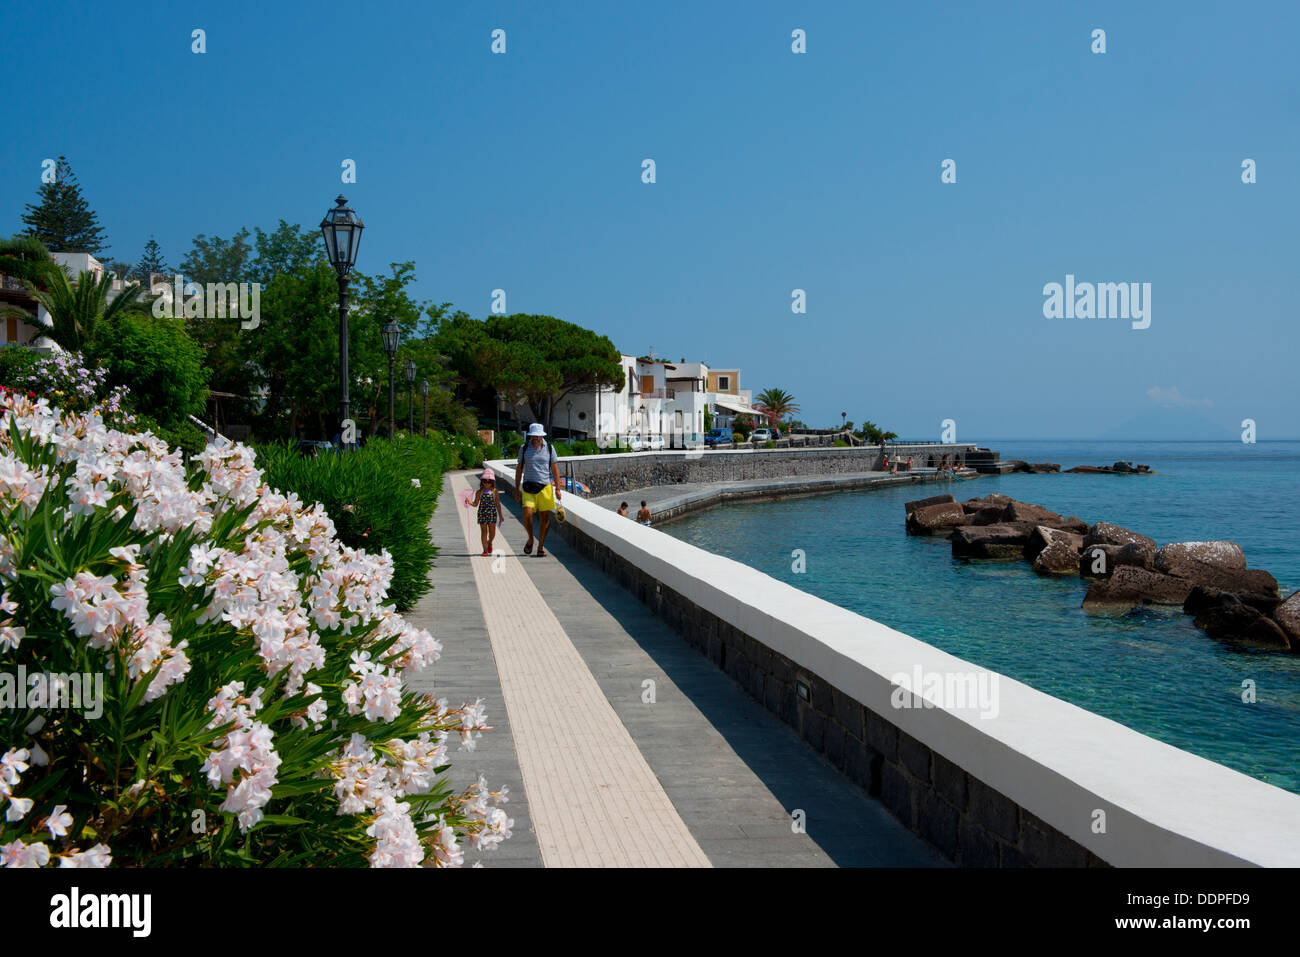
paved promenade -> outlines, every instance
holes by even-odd
[[[413,685],[454,702],[483,697],[494,730],[484,733],[475,751],[452,751],[452,785],[462,788],[482,772],[493,788],[508,784],[515,835],[496,851],[465,856],[486,866],[943,866],[940,856],[896,821],[617,585],[551,535],[546,559],[522,555],[524,534],[515,505],[497,538],[497,558],[482,558],[474,515],[458,499],[470,487],[467,473],[448,474],[431,530],[439,550],[431,593],[407,616],[443,641],[443,657]]]

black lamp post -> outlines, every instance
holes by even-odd
[[[646,410],[643,404],[639,406],[639,410],[637,430],[637,434],[640,439],[644,430],[648,438],[648,420],[646,416]]]
[[[404,369],[405,378],[408,385],[408,434],[413,432],[413,389],[417,371],[416,364],[412,359],[408,359],[405,364]]]
[[[347,423],[350,419],[347,294],[349,275],[356,262],[363,224],[354,212],[346,206],[347,199],[341,195],[336,200],[336,207],[328,211],[321,224],[329,261],[334,268],[338,277],[339,299],[340,372],[340,447],[345,447],[344,436]]]
[[[384,349],[388,359],[389,383],[389,404],[390,440],[395,434],[394,366],[395,358],[400,339],[399,328],[395,322],[391,321],[382,326],[381,335]]]
[[[573,404],[571,400],[566,400],[566,406],[568,422],[568,441],[572,444],[572,406]]]
[[[423,433],[427,435],[428,402],[429,390],[430,387],[428,379],[422,380],[420,389],[423,399]]]
[[[502,395],[498,392],[496,395],[496,438],[500,445],[500,433],[501,429],[500,427],[501,413]]]

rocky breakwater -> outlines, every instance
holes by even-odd
[[[1119,461],[1110,466],[1078,466],[1066,470],[1066,474],[1139,474],[1146,475],[1155,474],[1147,465],[1141,464],[1135,465],[1130,462]]]
[[[1161,546],[1152,538],[1108,522],[1088,523],[1075,516],[1063,516],[1046,508],[995,494],[958,503],[950,494],[906,503],[906,527],[909,534],[948,537],[954,558],[1027,560],[1040,575],[1077,575],[1090,582],[1082,607],[1092,614],[1124,614],[1141,605],[1177,606],[1194,617],[1194,624],[1214,638],[1259,648],[1300,653],[1300,591],[1282,600],[1276,579],[1266,571],[1249,568],[1240,545],[1232,542],[1178,542]]]

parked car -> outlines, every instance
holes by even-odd
[[[314,457],[324,452],[331,452],[335,451],[335,447],[332,442],[321,440],[300,440],[297,444],[297,450],[302,457]]]
[[[776,437],[771,429],[767,428],[758,428],[753,431],[750,438],[750,442],[759,443],[774,440]]]
[[[645,448],[651,451],[662,451],[664,448],[664,441],[662,435],[653,435],[648,437],[645,443]]]
[[[645,450],[645,445],[643,439],[638,435],[630,435],[628,439],[628,446],[632,452],[639,452]]]
[[[721,444],[727,444],[732,442],[733,432],[730,428],[711,429],[705,433],[704,440],[705,446],[715,446]]]

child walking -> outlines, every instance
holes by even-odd
[[[493,552],[493,546],[500,517],[500,505],[496,488],[494,471],[487,469],[481,474],[479,487],[469,506],[477,506],[477,520],[479,525],[483,550],[482,556],[490,556]]]

